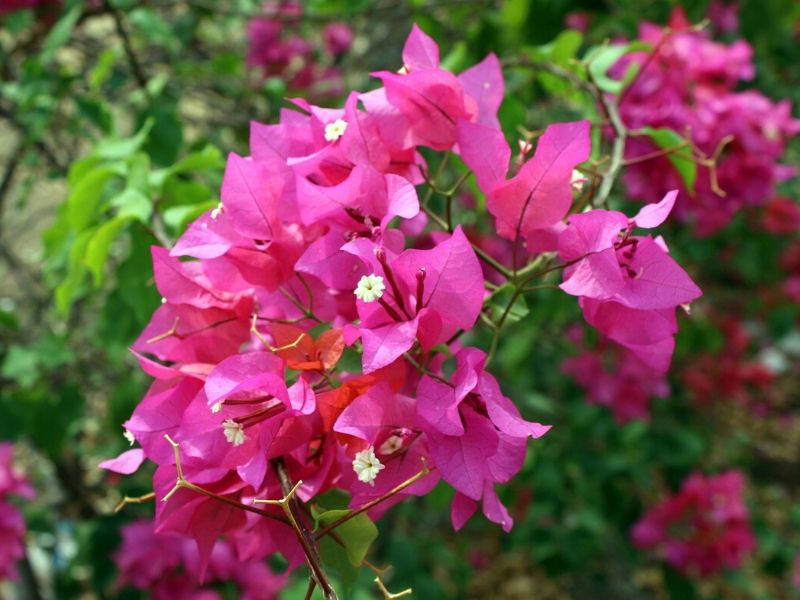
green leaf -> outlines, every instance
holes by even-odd
[[[215,200],[211,200],[197,205],[181,206],[171,207],[163,212],[163,219],[167,226],[178,233],[182,233],[188,224],[205,212],[216,207],[219,203]]]
[[[64,14],[60,20],[52,27],[42,44],[40,55],[40,59],[42,63],[46,63],[50,61],[58,49],[68,42],[73,29],[81,14],[82,5],[78,4]]]
[[[40,367],[39,359],[35,350],[23,346],[15,345],[10,347],[0,368],[0,374],[5,378],[17,382],[22,388],[31,388],[39,377]]]
[[[451,50],[441,61],[441,68],[453,72],[457,72],[463,70],[468,64],[470,58],[467,46],[463,41],[460,41],[455,44]]]
[[[503,324],[512,324],[517,322],[526,317],[530,312],[523,294],[518,294],[512,304],[512,298],[515,294],[515,287],[510,284],[506,284],[494,291],[489,301],[492,308],[492,320],[497,324],[507,311]]]
[[[173,165],[169,170],[170,174],[176,174],[191,171],[202,171],[208,169],[221,169],[225,164],[224,158],[218,148],[210,144],[198,151],[190,154],[186,156]]]
[[[157,165],[170,165],[174,163],[183,144],[183,124],[177,113],[177,105],[172,101],[162,101],[157,104],[151,106],[140,116],[154,123],[151,131],[142,147]]]
[[[588,52],[584,61],[595,83],[602,91],[619,94],[625,86],[625,81],[610,78],[607,73],[615,63],[624,55],[634,51],[649,49],[650,45],[643,42],[636,41],[626,44],[605,45],[593,48]]]
[[[98,288],[102,285],[103,279],[103,272],[110,250],[112,244],[122,230],[131,220],[132,216],[118,216],[106,222],[96,229],[87,244],[86,250],[83,262],[88,268],[92,274],[95,287]]]
[[[148,223],[153,211],[153,205],[150,198],[137,189],[128,187],[120,193],[113,197],[110,201],[111,206],[117,208],[117,217],[133,218],[144,223]]]
[[[66,202],[67,210],[67,220],[71,228],[80,232],[91,224],[95,216],[105,188],[105,184],[112,178],[119,174],[119,170],[107,165],[92,169],[84,174],[71,189]]]
[[[179,43],[175,33],[161,15],[149,8],[141,7],[133,10],[128,13],[128,17],[130,21],[134,26],[139,34],[151,44],[161,46],[173,53],[177,50]]]
[[[378,537],[378,529],[366,513],[362,513],[336,527],[335,531],[343,542],[348,560],[355,567],[359,567],[365,558],[371,544]],[[349,510],[328,510],[316,516],[316,521],[321,529],[348,514]]]
[[[68,345],[68,339],[54,335],[48,334],[34,342],[33,347],[34,351],[38,354],[39,360],[44,369],[52,371],[63,366],[74,359],[74,354]]]
[[[20,329],[20,325],[19,321],[14,313],[0,308],[0,327],[8,330],[17,331]]]
[[[161,197],[160,206],[164,209],[170,208],[174,206],[185,206],[194,205],[216,199],[217,192],[213,192],[209,186],[203,183],[196,181],[187,181],[178,176],[170,176],[165,180],[161,190]]]
[[[666,128],[654,128],[646,127],[641,130],[658,146],[663,150],[671,150],[683,144],[684,148],[676,151],[672,151],[666,156],[679,174],[685,186],[690,192],[694,192],[697,175],[697,164],[693,157],[690,149],[686,144],[686,140],[672,129]]]
[[[500,13],[500,18],[503,28],[515,33],[519,31],[527,20],[530,9],[531,0],[506,0]]]
[[[555,63],[564,66],[568,65],[571,59],[575,57],[583,41],[583,35],[577,30],[569,29],[562,32],[549,44],[550,48],[550,56]]]
[[[14,10],[3,15],[3,26],[12,36],[16,36],[31,29],[34,22],[34,11],[29,9]]]
[[[86,276],[86,267],[83,261],[88,243],[94,233],[94,229],[88,229],[80,233],[80,234],[70,249],[67,270],[67,277],[56,287],[55,295],[56,308],[62,316],[67,316],[72,303],[79,295]]]
[[[107,48],[100,55],[95,65],[89,73],[89,89],[91,93],[96,94],[100,89],[103,83],[107,80],[111,73],[117,56],[115,49],[111,48]]]
[[[583,41],[583,35],[578,30],[564,30],[550,43],[527,49],[529,55],[534,62],[552,64],[572,73],[578,78],[584,79],[582,70],[577,68],[574,60]],[[578,94],[573,84],[561,77],[540,69],[537,73],[537,78],[548,93],[555,95],[569,98]]]
[[[345,552],[342,552],[341,546],[335,542],[328,535],[320,540],[319,546],[321,559],[326,569],[336,575],[341,580],[345,594],[349,593],[358,578],[359,568],[352,565]]]
[[[361,354],[352,347],[346,347],[336,367],[341,371],[349,373],[360,373],[362,369],[362,361]]]
[[[83,96],[76,96],[74,100],[82,116],[104,133],[109,133],[112,128],[112,116],[110,107],[106,102]]]
[[[90,155],[77,160],[70,165],[67,177],[67,183],[70,188],[74,187],[88,172],[97,166],[100,161],[100,159],[92,155]]]
[[[97,145],[94,151],[94,155],[100,158],[111,160],[128,159],[140,149],[147,139],[155,121],[149,118],[144,123],[137,133],[133,136],[128,138],[102,140]]]
[[[150,160],[147,154],[143,152],[138,152],[129,159],[127,167],[128,167],[127,181],[128,187],[145,194],[149,193]]]
[[[170,167],[156,170],[150,173],[150,184],[153,188],[160,189],[165,186],[200,185],[194,182],[187,182],[173,176],[193,171],[207,171],[211,170],[221,172],[225,164],[225,160],[219,149],[212,145],[207,145],[202,150],[189,154]],[[164,194],[170,194],[173,190],[165,189]],[[181,196],[183,191],[178,191],[173,195]]]

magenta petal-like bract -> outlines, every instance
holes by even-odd
[[[402,50],[402,57],[404,66],[409,70],[428,69],[434,69],[439,67],[439,48],[435,41],[421,30],[418,25],[414,24]]]
[[[508,169],[511,152],[502,131],[499,129],[478,123],[473,123],[462,119],[457,122],[457,138],[460,156],[464,162],[474,173],[479,188],[485,193],[489,193],[497,182],[504,180]]]
[[[517,175],[507,181],[497,184],[487,198],[487,208],[496,217],[498,234],[512,240],[522,237],[527,237],[537,230],[552,226],[566,215],[572,201],[571,177],[574,168],[589,158],[590,148],[590,125],[587,120],[570,123],[562,123],[549,126],[538,142],[534,156],[524,164]]]

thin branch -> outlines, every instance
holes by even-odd
[[[24,139],[35,146],[47,160],[53,168],[61,173],[65,173],[67,169],[61,162],[52,150],[40,139],[29,139],[29,132],[27,126],[16,118],[12,112],[4,108],[0,107],[0,117],[5,119],[22,135]]]
[[[612,145],[610,165],[602,177],[602,181],[595,198],[595,205],[605,205],[616,179],[623,165],[624,152],[627,136],[627,129],[620,117],[617,104],[609,99],[607,95],[602,91],[594,80],[591,71],[587,68],[587,77],[596,90],[596,95],[608,118],[615,136]]]
[[[284,517],[252,506],[247,505],[209,491],[186,480],[183,472],[179,449],[179,445],[166,433],[164,438],[169,442],[173,449],[175,460],[177,476],[175,486],[162,498],[162,502],[167,502],[180,489],[187,489],[196,493],[212,498],[229,505],[285,524],[289,524],[289,520]]]
[[[480,248],[473,243],[470,243],[477,256],[490,267],[499,273],[507,279],[512,279],[512,272],[501,264]],[[446,231],[448,230],[448,224],[440,216],[427,207],[423,206],[424,211],[434,223],[442,229]]]
[[[292,485],[284,465],[280,460],[276,460],[272,463],[276,471],[284,495],[280,500],[260,499],[254,499],[253,504],[264,504],[281,507],[295,533],[305,555],[312,577],[322,592],[325,600],[338,600],[338,596],[332,586],[322,565],[318,550],[313,538],[303,522],[296,517],[295,513],[297,504],[296,493],[303,481]]]
[[[113,18],[115,25],[116,31],[122,42],[125,53],[132,72],[140,88],[149,96],[149,92],[147,88],[147,78],[133,48],[131,39],[125,27],[121,12],[114,6],[111,0],[103,0],[103,7]]]
[[[140,496],[133,497],[129,496],[124,496],[121,501],[117,504],[113,510],[114,513],[117,513],[124,509],[127,505],[132,504],[141,504],[155,499],[155,492],[150,492]]]
[[[690,147],[690,143],[685,139],[683,142],[671,147],[647,153],[628,159],[623,160],[623,166],[630,166],[658,158],[668,156],[681,150]],[[678,158],[685,158],[686,160],[695,161],[694,157],[687,157],[683,156]]]
[[[430,473],[432,469],[428,467],[424,457],[422,457],[422,461],[423,465],[420,471],[405,481],[399,484],[384,494],[376,498],[356,509],[351,510],[345,515],[315,533],[314,537],[318,540],[320,539],[343,524],[395,495],[404,489],[412,485],[422,478]]]
[[[309,582],[305,597],[305,600],[311,600],[314,591],[316,587],[316,580],[313,578],[309,578]]]

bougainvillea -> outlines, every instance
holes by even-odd
[[[15,469],[12,463],[13,453],[13,446],[9,443],[0,443],[0,581],[7,578],[15,578],[17,574],[15,567],[16,561],[24,555],[24,547],[25,523],[19,509],[11,503],[10,499],[14,496],[31,500],[34,496],[34,492],[23,475]]]
[[[252,19],[247,26],[248,45],[246,64],[263,78],[273,77],[281,81],[290,90],[296,92],[303,90],[312,97],[319,98],[338,97],[342,92],[341,71],[333,65],[334,60],[348,51],[352,43],[352,32],[346,23],[331,23],[325,27],[321,40],[308,39],[295,31],[303,16],[302,3],[290,1],[266,2],[263,8],[264,15]]]
[[[493,54],[457,76],[441,67],[437,43],[415,26],[405,43],[401,70],[374,73],[384,86],[365,94],[351,93],[342,109],[324,109],[296,99],[275,125],[252,124],[249,157],[229,155],[218,207],[197,219],[171,249],[152,248],[155,284],[164,301],[133,346],[141,366],[155,380],[125,426],[127,436],[140,445],[103,465],[118,472],[133,473],[145,458],[157,464],[153,485],[157,503],[155,531],[192,537],[198,546],[198,576],[212,568],[216,541],[222,536],[241,561],[256,561],[279,551],[292,569],[306,560],[317,585],[329,592],[315,545],[356,517],[376,519],[406,496],[427,494],[440,479],[456,490],[451,509],[452,525],[458,530],[480,506],[485,517],[509,531],[514,523],[496,491],[523,467],[528,438],[541,438],[550,427],[526,420],[489,371],[491,355],[465,344],[476,324],[494,317],[501,327],[511,306],[495,314],[490,306],[498,286],[484,280],[481,261],[520,292],[543,272],[565,269],[562,290],[578,298],[588,322],[661,374],[670,362],[676,329],[676,309],[700,296],[699,289],[669,255],[664,240],[633,233],[661,225],[673,207],[675,192],[630,218],[618,212],[598,209],[571,215],[579,166],[591,156],[589,121],[549,125],[529,160],[510,169],[511,152],[496,117],[505,90],[499,61]],[[416,194],[420,185],[450,201],[458,188],[442,193],[420,148],[459,155],[483,192],[498,235],[512,243],[512,266],[504,266],[474,245],[448,212],[442,216]],[[329,519],[319,513],[326,492],[335,489],[348,493],[350,508]],[[364,561],[343,532],[334,536],[356,566]],[[314,500],[313,514],[300,506]]]
[[[598,345],[564,361],[562,371],[572,376],[578,385],[585,389],[587,400],[592,403],[607,407],[612,411],[617,422],[622,424],[635,419],[645,420],[649,418],[650,398],[666,398],[670,389],[665,376],[642,361],[631,351],[602,339]]]
[[[238,598],[245,600],[271,600],[277,597],[276,592],[284,586],[286,577],[274,575],[265,564],[259,561],[242,562],[237,559],[234,550],[224,542],[217,542],[210,556],[204,578],[200,577],[201,563],[196,546],[191,539],[181,536],[155,533],[153,523],[149,521],[138,521],[126,525],[122,530],[122,543],[113,557],[120,572],[118,583],[120,587],[129,586],[149,591],[153,600],[216,600],[225,597],[213,589],[213,584],[226,583],[235,585]]]
[[[680,492],[649,509],[642,519],[635,524],[632,533],[634,544],[641,548],[654,548],[665,561],[682,572],[703,577],[713,574],[724,568],[738,568],[755,547],[755,539],[750,527],[748,511],[743,498],[745,483],[743,475],[736,471],[728,471],[719,475],[707,477],[699,473],[693,473],[683,482]]]
[[[630,137],[624,154],[632,164],[623,177],[630,198],[654,202],[671,189],[680,189],[676,210],[679,220],[694,222],[698,235],[709,235],[726,225],[737,211],[744,207],[761,205],[772,198],[776,184],[793,176],[796,170],[780,162],[788,141],[800,131],[800,121],[793,119],[789,101],[774,102],[755,90],[737,91],[739,83],[753,78],[755,71],[750,47],[743,39],[728,45],[712,41],[706,33],[692,28],[679,7],[673,14],[668,30],[651,23],[641,23],[638,40],[646,43],[651,50],[633,52],[623,57],[614,69],[621,78],[634,63],[640,70],[620,98],[620,113],[627,126],[644,134]],[[700,157],[696,180],[690,188],[677,169],[670,165],[670,156],[661,155],[645,129],[654,130],[668,128],[690,141],[691,148],[678,144],[668,148],[681,160],[693,160],[690,156]]]

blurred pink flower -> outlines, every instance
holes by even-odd
[[[740,567],[745,557],[755,549],[756,541],[750,527],[748,511],[743,499],[745,481],[743,475],[737,471],[731,470],[718,475],[707,477],[695,471],[683,483],[679,492],[651,508],[633,527],[632,540],[638,548],[654,548],[666,562],[685,574],[707,577],[725,568],[736,569]]]

